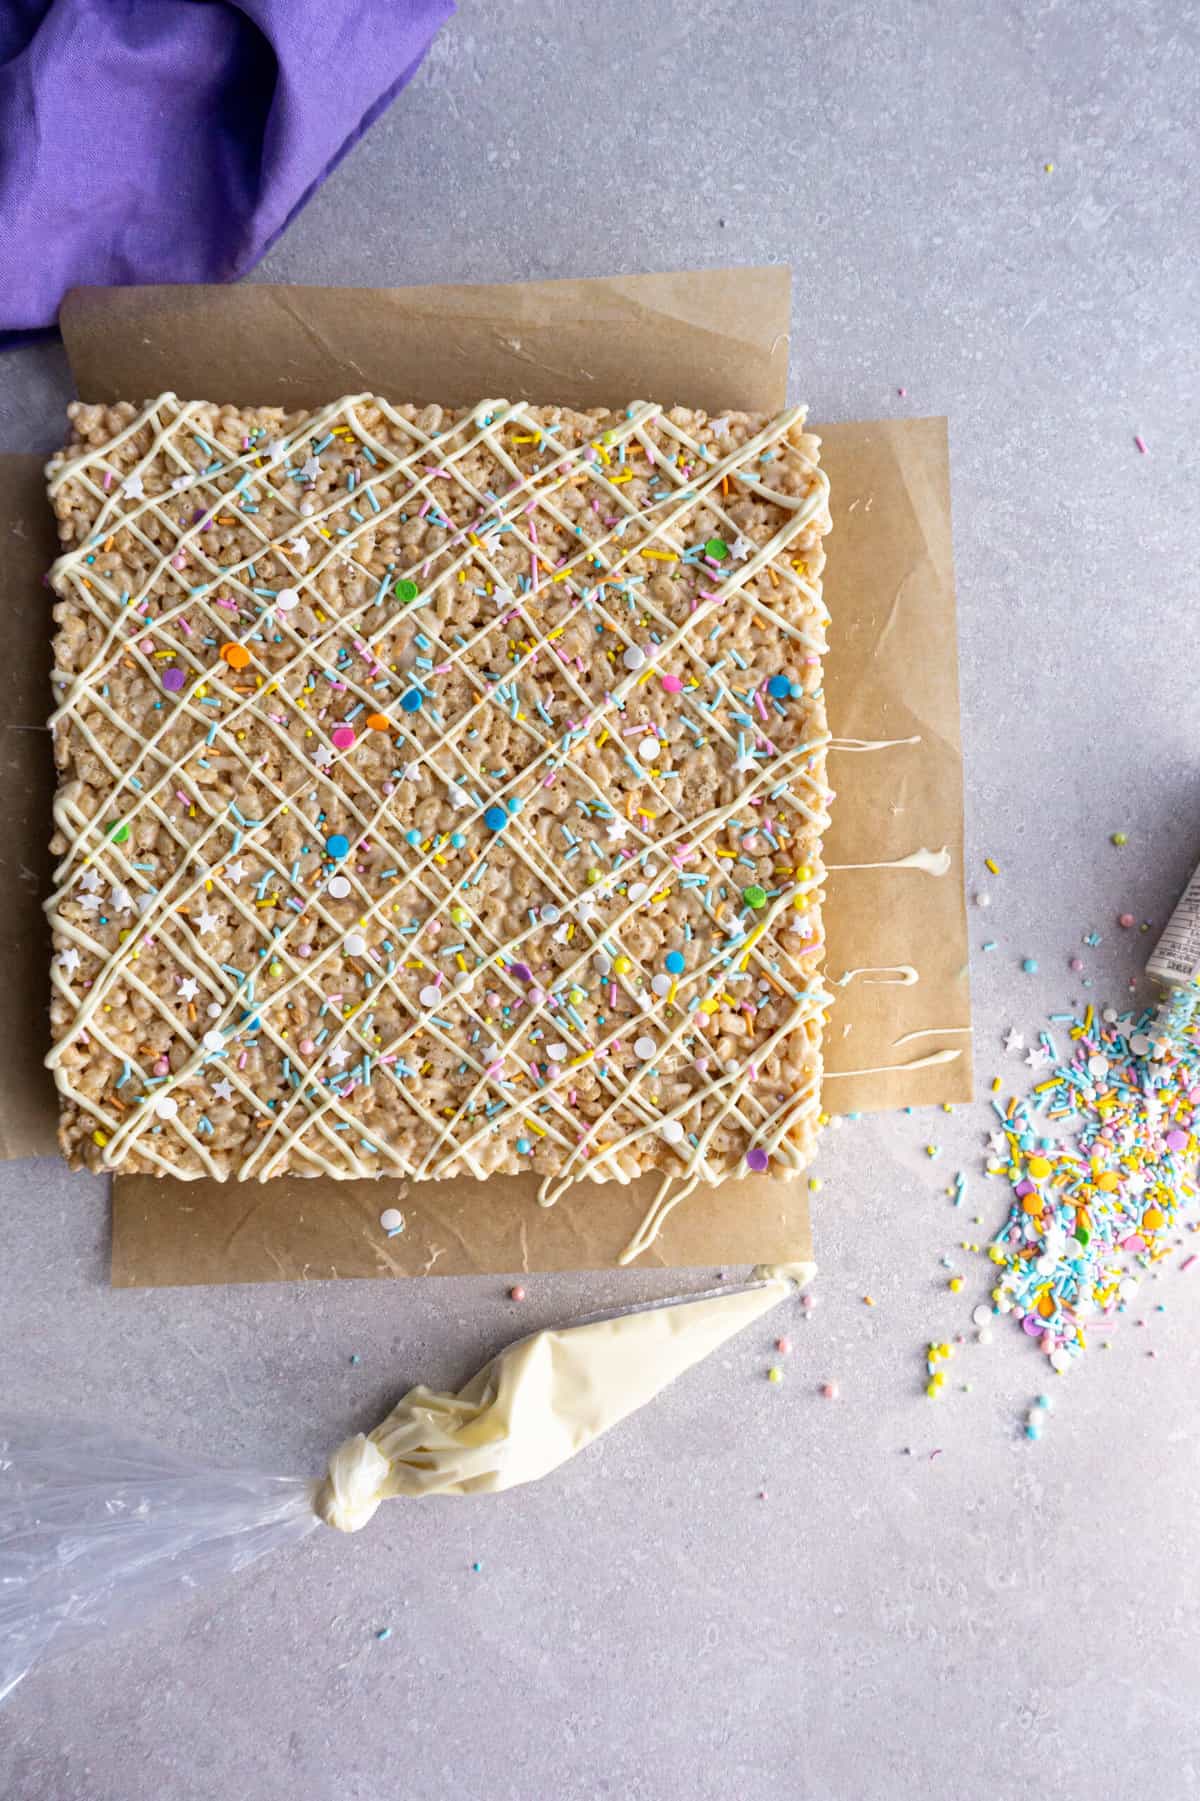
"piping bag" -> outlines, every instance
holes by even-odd
[[[493,1493],[541,1478],[656,1396],[662,1389],[812,1278],[811,1263],[758,1268],[750,1284],[653,1302],[563,1328],[539,1331],[506,1347],[455,1394],[413,1387],[370,1435],[357,1434],[334,1452],[324,1478],[316,1481],[211,1467],[110,1429],[0,1418],[0,1702],[39,1660],[135,1622],[156,1602],[247,1565],[324,1525],[348,1533],[366,1526],[384,1499]]]

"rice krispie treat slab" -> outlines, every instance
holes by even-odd
[[[537,1170],[546,1202],[577,1178],[628,1180],[645,1171],[710,1183],[742,1169],[792,1173],[812,1156],[820,1103],[822,829],[827,823],[821,574],[829,492],[800,408],[773,419],[634,404],[615,414],[491,402],[454,412],[357,395],[310,414],[216,406],[165,394],[146,406],[72,407],[73,440],[47,467],[63,552],[54,567],[57,797],[51,1064],[61,1096],[61,1143],[71,1164],[194,1178],[449,1176]]]

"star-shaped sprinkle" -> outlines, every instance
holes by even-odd
[[[120,493],[123,498],[144,498],[144,483],[141,475],[136,473],[127,477],[122,483]]]
[[[1010,1028],[1004,1040],[1004,1047],[1007,1052],[1019,1052],[1025,1050],[1025,1037],[1014,1029]]]
[[[180,493],[189,489],[193,484],[195,478],[191,475],[182,475],[173,479],[170,485],[172,492]]]
[[[190,1002],[197,998],[199,991],[199,985],[196,978],[189,976],[181,982],[177,992],[179,998]]]
[[[1028,1067],[1035,1070],[1048,1066],[1052,1060],[1050,1052],[1042,1045],[1038,1044],[1030,1048],[1026,1055],[1024,1060]]]
[[[80,887],[87,893],[98,893],[103,885],[102,879],[94,869],[88,869],[81,879]]]
[[[612,844],[622,844],[628,835],[629,826],[626,820],[618,816],[608,822],[606,829],[606,841]]]
[[[756,760],[751,752],[745,751],[737,758],[733,766],[735,772],[741,774],[750,773],[756,769]]]
[[[322,769],[328,768],[334,760],[334,753],[330,748],[324,745],[318,745],[313,754],[313,762]]]
[[[133,910],[134,902],[128,890],[123,884],[118,883],[113,886],[110,898],[110,902],[114,911],[122,912]]]
[[[197,917],[197,928],[200,935],[209,935],[217,930],[221,922],[220,916],[206,908]]]
[[[215,1097],[227,1102],[233,1100],[233,1086],[227,1077],[223,1077],[212,1085],[212,1093]]]
[[[740,532],[729,549],[730,558],[735,561],[740,561],[752,554],[755,548],[755,542]]]
[[[78,897],[78,904],[83,911],[90,913],[97,913],[102,903],[101,897],[96,893],[85,893]]]
[[[1005,1134],[997,1129],[989,1134],[987,1141],[989,1149],[992,1155],[997,1157],[1006,1155],[1008,1151],[1008,1142]]]
[[[80,951],[74,946],[70,946],[59,952],[57,959],[58,966],[63,969],[68,976],[72,976],[78,969],[81,961]]]
[[[307,562],[311,549],[309,542],[303,534],[298,534],[289,541],[287,548],[290,554],[303,565]]]
[[[245,878],[245,867],[239,859],[227,865],[224,873],[226,881],[231,885],[236,886]]]
[[[340,1043],[329,1052],[328,1061],[335,1069],[341,1069],[348,1060],[349,1054],[345,1046]]]

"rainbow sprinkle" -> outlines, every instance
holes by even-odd
[[[1012,1316],[1062,1374],[1087,1348],[1090,1323],[1122,1310],[1136,1294],[1141,1275],[1173,1249],[1172,1230],[1196,1199],[1197,1114],[1200,1109],[1200,1033],[1166,1037],[1156,1030],[1154,1011],[1098,1013],[1091,1005],[1067,1027],[1071,1050],[1060,1062],[1049,1032],[1040,1036],[1052,1059],[1043,1078],[1025,1098],[991,1101],[1000,1123],[989,1139],[988,1173],[1008,1179],[1013,1195],[1007,1220],[987,1252],[999,1273],[992,1295],[992,1313]],[[977,1325],[992,1317],[984,1306],[974,1312]]]

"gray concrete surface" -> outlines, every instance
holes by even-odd
[[[1165,1275],[1108,1351],[1054,1386],[1054,1416],[1040,1445],[1019,1438],[1021,1410],[1044,1384],[1042,1363],[1016,1331],[960,1353],[942,1403],[922,1396],[923,1343],[965,1329],[988,1266],[958,1246],[1002,1218],[1005,1193],[973,1173],[968,1208],[953,1214],[942,1188],[951,1169],[980,1167],[983,1101],[950,1116],[873,1118],[829,1136],[815,1216],[820,1299],[777,1390],[764,1381],[771,1331],[753,1332],[542,1488],[476,1501],[391,1506],[355,1541],[327,1536],[31,1678],[0,1713],[0,1792],[10,1801],[381,1801],[778,1798],[830,1801],[1188,1797],[1200,1790],[1200,1644],[1196,1570],[1200,1277]],[[811,4],[465,0],[417,81],[337,173],[259,271],[275,281],[368,283],[487,280],[787,259],[796,269],[794,388],[822,419],[943,411],[952,420],[971,887],[988,853],[1002,865],[985,931],[1000,949],[973,957],[980,1091],[1001,1063],[1000,1036],[1083,994],[1065,964],[1091,926],[1104,936],[1087,960],[1095,998],[1121,997],[1147,942],[1113,928],[1120,909],[1161,920],[1200,848],[1196,666],[1197,9],[1178,0]],[[533,1279],[518,1319],[498,1280],[113,1294],[105,1288],[106,1206],[101,1185],[44,1164],[3,1169],[3,1394],[29,1408],[117,1418],[183,1449],[303,1473],[413,1378],[456,1381],[513,1332],[656,1289],[648,1274]],[[60,351],[45,347],[0,360],[0,444],[50,447],[68,389]],[[947,1293],[945,1255],[968,1277],[962,1296]]]

